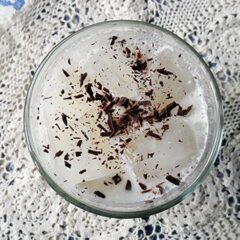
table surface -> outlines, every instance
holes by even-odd
[[[239,67],[240,53],[240,0],[198,0],[194,1],[164,0],[84,0],[74,1],[57,0],[51,1],[37,0],[0,0],[0,135],[0,239],[114,239],[217,239],[240,239],[240,115],[240,71]],[[65,37],[83,27],[97,22],[113,19],[130,19],[146,21],[166,28],[185,40],[197,50],[209,66],[217,81],[223,101],[225,131],[221,149],[211,172],[204,182],[183,202],[168,210],[145,219],[128,219],[124,220],[101,217],[74,207],[59,196],[50,188],[38,172],[32,161],[27,149],[23,132],[23,110],[26,93],[35,71],[40,62],[52,47]]]

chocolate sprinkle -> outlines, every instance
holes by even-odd
[[[55,157],[53,158],[60,157],[63,153],[65,151],[60,150],[59,151],[55,153]]]
[[[166,176],[166,178],[167,180],[175,185],[180,185],[181,181],[180,180],[176,178],[171,175],[170,175]]]
[[[69,77],[70,75],[68,72],[63,69],[62,70],[63,72],[66,77]]]
[[[132,189],[132,185],[130,180],[127,180],[126,187],[125,185],[125,190],[131,190]]]
[[[101,198],[105,198],[106,197],[103,193],[99,191],[95,191],[94,194],[99,197]]]
[[[113,182],[114,180],[115,185],[116,185],[120,182],[121,182],[122,179],[121,178],[117,173],[116,175],[112,177]]]

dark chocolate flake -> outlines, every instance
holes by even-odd
[[[80,171],[79,170],[79,174],[83,174],[84,173],[88,170],[84,169]]]
[[[82,130],[81,131],[82,133],[86,139],[86,140],[90,140],[89,139],[86,133]]]
[[[118,37],[117,36],[113,36],[110,38],[111,40],[110,44],[111,46],[115,44],[115,40],[116,41]]]
[[[66,77],[69,77],[70,75],[66,70],[62,69],[63,72]]]
[[[112,177],[113,182],[114,180],[115,185],[116,185],[120,182],[121,182],[122,179],[121,178],[117,173],[116,175]]]
[[[157,69],[157,72],[164,75],[168,76],[169,75],[173,75],[175,74],[169,71],[165,70],[165,68],[161,68],[163,69]]]
[[[175,185],[180,185],[181,181],[180,180],[176,178],[171,175],[170,175],[166,176],[166,178],[167,180]]]
[[[99,191],[95,191],[94,194],[99,197],[101,198],[105,198],[106,197],[103,193]]]
[[[149,136],[155,138],[159,140],[163,139],[162,138],[161,136],[157,134],[150,130],[146,133],[145,137],[146,135],[146,137]]]
[[[92,89],[92,84],[90,83],[86,85],[85,86],[86,91],[90,97],[91,100],[95,100],[95,99]]]
[[[64,162],[64,163],[67,168],[71,168],[71,164],[69,162],[65,161]]]
[[[186,109],[182,109],[182,108],[180,105],[178,109],[177,115],[182,116],[186,116],[192,108],[192,105],[190,106]]]
[[[71,61],[69,57],[68,60],[68,64],[71,65]]]
[[[139,186],[140,186],[142,190],[146,190],[147,188],[148,187],[144,184],[140,182],[139,181]]]
[[[63,98],[63,100],[71,100],[73,98],[70,96],[68,97]]]
[[[125,190],[129,190],[128,191],[132,189],[132,185],[130,180],[127,180],[126,187],[125,185]]]
[[[75,153],[76,158],[77,157],[81,156],[82,152],[78,151],[76,152]]]
[[[145,91],[145,95],[150,97],[151,96],[152,96],[154,90],[152,89],[150,90],[146,92]]]
[[[68,161],[69,159],[69,154],[67,152],[64,157],[64,160]]]
[[[60,157],[63,153],[65,151],[60,150],[59,151],[55,153],[55,157],[53,158]]]
[[[84,95],[82,94],[77,94],[79,95],[75,95],[74,98],[78,99],[84,97]]]
[[[80,76],[80,87],[82,87],[83,83],[87,76],[87,75],[86,71],[84,74],[83,72]]]
[[[63,113],[61,114],[63,123],[67,126],[68,122],[67,124],[67,115]]]
[[[77,146],[80,147],[81,147],[82,143],[82,140],[80,140],[77,142]]]
[[[102,154],[102,151],[93,150],[89,149],[88,152],[89,154],[96,155]]]

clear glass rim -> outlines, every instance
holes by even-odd
[[[223,132],[223,116],[222,101],[220,93],[218,88],[217,83],[212,73],[207,65],[195,49],[186,42],[176,35],[169,31],[161,27],[144,22],[140,21],[128,20],[113,20],[111,21],[101,22],[83,28],[70,35],[64,39],[55,46],[52,49],[41,62],[36,71],[27,93],[24,109],[24,132],[27,145],[31,156],[33,161],[37,167],[40,173],[43,177],[54,190],[65,199],[76,206],[80,208],[96,214],[101,215],[106,217],[123,218],[127,218],[146,217],[163,211],[174,206],[179,203],[195,190],[195,189],[205,178],[207,176],[220,149]],[[33,90],[39,74],[43,67],[50,57],[58,48],[60,46],[74,36],[84,31],[93,27],[110,24],[108,23],[123,23],[135,25],[144,25],[153,28],[170,35],[179,41],[189,49],[200,61],[209,75],[215,91],[218,106],[219,122],[219,127],[216,134],[212,150],[209,158],[205,167],[199,175],[192,184],[187,187],[182,193],[175,198],[168,202],[164,204],[148,209],[137,211],[111,211],[106,209],[98,208],[94,206],[84,203],[76,199],[70,195],[57,184],[49,175],[44,169],[41,164],[33,149],[32,136],[30,128],[30,102],[32,95]]]

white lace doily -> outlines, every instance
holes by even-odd
[[[239,65],[240,55],[240,0],[187,0],[183,1],[171,0],[88,0],[76,1],[54,0],[50,1],[40,0],[30,2],[22,11],[15,15],[9,26],[0,32],[0,167],[0,239],[87,239],[118,239],[153,239],[230,239],[235,240],[240,239],[240,71]],[[132,19],[145,21],[162,26],[174,32],[193,46],[202,56],[209,65],[217,80],[224,102],[225,126],[224,138],[219,156],[211,173],[195,192],[180,204],[162,213],[152,216],[148,219],[138,219],[122,220],[106,218],[89,213],[73,206],[57,195],[47,184],[36,169],[26,147],[23,132],[23,109],[25,96],[35,70],[49,50],[63,38],[84,26],[109,19]]]

